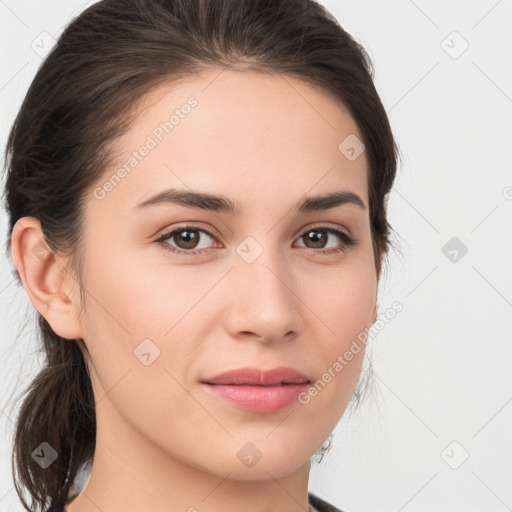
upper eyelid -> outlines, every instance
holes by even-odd
[[[216,230],[210,230],[202,226],[197,226],[193,224],[183,222],[171,228],[165,228],[160,235],[157,235],[157,239],[159,238],[166,237],[172,233],[176,231],[190,229],[198,230],[199,231],[204,232],[212,237],[218,238]]]

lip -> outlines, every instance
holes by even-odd
[[[300,384],[310,382],[308,377],[295,369],[284,367],[279,367],[272,369],[266,370],[253,367],[246,367],[225,372],[214,377],[210,378],[204,378],[201,382],[212,384],[235,385],[268,386],[276,385],[284,383],[291,384]]]
[[[283,367],[265,370],[255,368],[242,368],[226,372],[211,378],[203,379],[201,383],[204,389],[218,397],[239,408],[257,413],[271,413],[279,411],[292,403],[302,391],[306,389],[311,382],[308,377],[294,369]]]

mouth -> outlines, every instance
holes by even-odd
[[[240,386],[244,385],[253,386],[267,386],[286,385],[310,383],[310,379],[304,374],[295,369],[284,367],[280,367],[268,370],[250,367],[231,370],[210,378],[203,379],[201,382],[214,385],[236,385]]]
[[[240,409],[258,413],[273,413],[290,406],[305,389],[311,384],[311,380],[303,374],[293,369],[280,367],[272,370],[262,370],[255,368],[246,368],[229,371],[212,378],[205,379],[201,381],[202,386],[207,392]]]

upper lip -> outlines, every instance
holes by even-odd
[[[252,367],[247,367],[228,371],[211,378],[203,379],[201,382],[213,384],[236,385],[276,385],[286,383],[305,383],[310,382],[307,376],[298,371],[291,368],[281,367],[266,370]]]

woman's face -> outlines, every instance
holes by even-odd
[[[344,356],[358,335],[374,322],[377,285],[369,221],[366,154],[360,147],[361,134],[347,110],[328,94],[293,78],[215,69],[173,85],[161,86],[146,96],[129,131],[116,142],[116,163],[87,196],[83,285],[86,303],[79,319],[97,402],[98,438],[126,444],[127,450],[171,460],[224,477],[247,480],[283,477],[305,464],[330,434],[344,412],[359,378],[364,350],[357,351],[349,362]],[[222,387],[202,383],[224,372],[245,367],[267,370],[285,366],[304,374],[311,383],[322,381],[314,397],[305,385],[295,400],[284,387],[262,388]],[[306,199],[341,192],[356,194],[362,202],[310,202],[311,208],[298,208]],[[170,190],[188,197],[151,202],[151,198]],[[239,401],[230,401],[213,390],[237,394]],[[181,227],[181,232],[156,240]],[[345,236],[358,240],[351,247]]]

